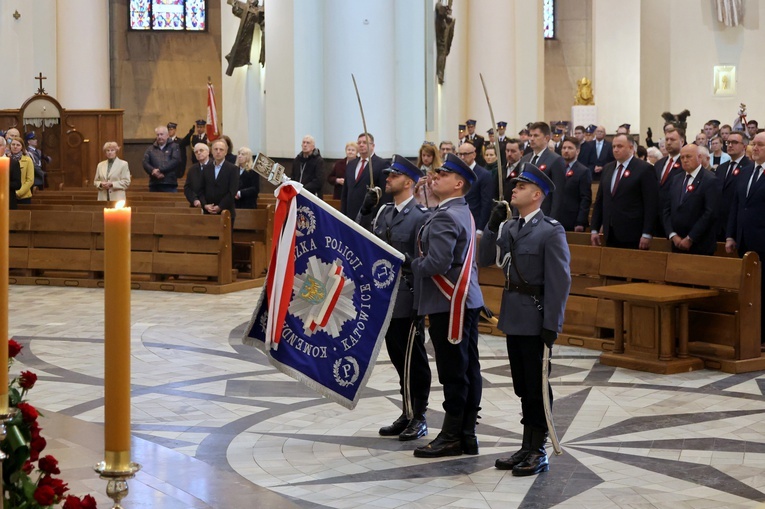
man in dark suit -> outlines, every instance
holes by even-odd
[[[563,175],[565,172],[565,164],[561,156],[548,149],[551,133],[550,126],[544,122],[536,122],[529,125],[529,141],[532,152],[523,156],[521,163],[529,162],[538,168],[552,180],[555,181],[554,175]],[[550,192],[545,198],[542,204],[542,211],[547,216],[551,216],[553,200],[555,199],[555,192]]]
[[[719,211],[718,241],[725,241],[727,225],[737,187],[744,174],[748,174],[752,167],[753,163],[746,155],[746,150],[749,140],[745,133],[737,131],[729,134],[728,141],[728,153],[731,157],[731,161],[719,165],[716,174],[718,178],[722,180],[722,194],[720,202]]]
[[[593,173],[593,180],[596,181],[600,180],[603,169],[606,165],[614,160],[614,154],[612,148],[612,143],[605,139],[606,131],[605,127],[601,125],[595,129],[595,139],[591,142],[592,148],[588,150],[589,154],[589,158],[586,164]]]
[[[212,150],[213,162],[204,166],[202,177],[202,186],[198,193],[202,208],[205,214],[220,214],[223,210],[227,210],[231,213],[232,227],[236,215],[235,206],[235,196],[238,190],[239,170],[235,165],[224,160],[228,150],[228,146],[225,140],[220,139],[213,141]]]
[[[659,190],[657,220],[654,229],[653,235],[657,237],[666,237],[667,233],[664,228],[663,213],[665,206],[669,199],[669,191],[671,179],[676,175],[684,173],[680,161],[680,152],[685,143],[685,131],[681,128],[677,128],[671,126],[665,130],[665,147],[669,155],[658,160],[654,165],[654,169],[659,185]]]
[[[514,391],[521,401],[523,433],[521,449],[509,457],[496,459],[495,468],[502,470],[511,470],[514,476],[534,475],[548,470],[549,466],[545,446],[549,430],[544,408],[543,392],[552,390],[542,385],[542,370],[549,370],[551,365],[544,365],[544,348],[551,348],[562,328],[566,303],[570,287],[570,254],[564,230],[557,220],[544,216],[540,209],[545,194],[555,189],[555,185],[546,175],[531,164],[527,164],[518,178],[511,202],[521,216],[516,220],[508,220],[506,207],[495,207],[478,251],[480,266],[494,265],[498,247],[501,266],[506,280],[497,327],[505,333]]]
[[[198,143],[209,144],[210,143],[207,137],[206,130],[206,120],[200,119],[195,122],[195,125],[191,127],[186,136],[179,141],[179,148],[183,151],[185,151],[187,146],[192,146],[192,152],[190,160],[192,164],[197,163],[198,162],[193,152],[194,149]]]
[[[383,170],[389,167],[389,161],[379,157],[374,152],[375,145],[372,133],[367,133],[369,137],[369,143],[367,143],[366,134],[362,133],[358,137],[358,157],[346,165],[346,173],[341,196],[341,212],[352,220],[356,220],[358,214],[367,196],[368,188],[370,184],[370,172],[369,167],[371,162],[373,179],[375,187],[380,187],[384,186]],[[379,200],[379,204],[390,201],[390,197],[384,197]],[[377,211],[377,203],[372,208]]]
[[[485,141],[483,137],[475,133],[477,121],[473,119],[468,119],[466,122],[467,129],[466,142],[471,143],[476,149],[476,161],[478,165],[482,167],[486,165],[482,155],[482,149]]]
[[[712,256],[716,250],[717,218],[721,189],[720,182],[712,172],[702,167],[699,152],[701,148],[693,143],[682,148],[680,156],[683,173],[672,177],[667,200],[662,215],[667,236],[673,242],[672,251]]]
[[[292,169],[292,179],[303,184],[305,190],[314,194],[319,198],[323,198],[324,172],[324,161],[315,145],[315,140],[310,134],[303,137],[301,144],[301,152],[294,158]]]
[[[505,201],[510,202],[512,195],[512,190],[515,185],[514,179],[520,174],[520,161],[522,157],[520,140],[513,138],[507,140],[505,151],[505,158],[507,162],[503,169],[503,197]],[[495,187],[494,198],[499,200],[499,191],[498,180],[496,176],[492,176],[492,181],[496,183]]]
[[[591,143],[596,128],[597,127],[591,124],[585,128],[582,140],[580,142],[580,147],[578,161],[589,168],[589,162],[595,149],[595,145]]]
[[[190,169],[187,175],[184,187],[184,194],[191,207],[201,208],[202,204],[198,193],[199,193],[203,186],[203,169],[211,163],[209,156],[210,150],[207,144],[203,143],[199,143],[193,148],[193,152],[197,161]]]
[[[475,433],[482,392],[482,382],[478,352],[478,325],[479,313],[484,304],[478,280],[475,252],[476,232],[472,215],[464,197],[469,187],[475,183],[475,175],[465,162],[449,153],[443,166],[437,170],[431,188],[441,202],[420,230],[417,240],[418,252],[411,265],[415,284],[415,303],[419,316],[428,315],[430,338],[435,351],[438,378],[443,386],[445,414],[441,432],[434,441],[415,450],[414,456],[429,458],[478,454],[478,441]]]
[[[599,235],[602,226],[606,246],[649,250],[655,220],[657,212],[658,184],[655,173],[649,164],[633,156],[633,141],[626,135],[617,135],[613,140],[613,153],[616,160],[606,165],[602,173],[601,183],[599,187],[592,216],[591,243],[596,246],[602,245]]]
[[[492,206],[492,200],[495,192],[494,187],[499,185],[492,181],[491,174],[488,170],[477,164],[477,152],[471,143],[466,143],[458,148],[457,153],[458,157],[471,169],[476,179],[465,196],[465,199],[473,215],[477,232],[480,234],[488,221]]]
[[[761,260],[765,260],[765,178],[762,171],[765,166],[765,133],[758,133],[752,141],[752,150],[753,166],[740,173],[728,222],[725,248],[728,253],[737,252],[739,256],[743,256],[747,251],[753,251],[757,253]],[[761,335],[765,336],[765,313],[762,313],[762,304],[765,300],[765,281],[761,281]],[[761,277],[765,280],[765,271],[761,271]],[[732,132],[729,141],[734,137]],[[765,349],[764,343],[761,349]]]
[[[565,166],[563,172],[554,174],[555,190],[551,216],[558,219],[566,231],[584,232],[588,224],[590,207],[592,200],[591,174],[588,168],[576,160],[579,150],[579,141],[573,137],[565,137],[561,142],[561,151]]]

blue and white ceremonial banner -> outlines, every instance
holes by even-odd
[[[289,181],[276,189],[277,203],[274,221],[274,246],[264,289],[242,342],[263,349],[273,366],[330,399],[352,410],[371,373],[390,321],[400,277],[403,255],[295,183]]]

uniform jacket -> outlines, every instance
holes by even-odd
[[[612,236],[615,241],[627,243],[638,243],[642,234],[651,234],[658,211],[657,201],[658,197],[658,184],[654,170],[649,164],[633,156],[625,170],[615,193],[612,197],[611,188],[612,179],[617,169],[616,161],[609,163],[603,170],[592,216],[592,230],[598,230],[602,227],[606,239]]]
[[[320,198],[323,198],[324,174],[324,162],[318,149],[314,149],[312,153],[306,158],[301,151],[295,158],[292,167],[292,179],[303,184],[305,189]]]
[[[413,197],[394,218],[395,203],[391,202],[384,204],[378,211],[376,217],[372,214],[361,216],[359,223],[366,228],[370,229],[374,234],[392,247],[403,253],[407,254],[409,259],[413,259],[417,254],[416,243],[417,235],[425,222],[431,214],[426,208],[419,206]],[[410,265],[405,263],[402,269],[402,274],[392,318],[402,318],[411,317],[415,311],[413,294],[414,288],[414,279]]]
[[[559,174],[564,171],[565,166],[565,162],[561,156],[549,149],[545,149],[542,153],[537,161],[536,166],[555,182],[553,176]],[[543,202],[541,208],[543,213],[547,216],[551,214],[555,192],[550,192]],[[531,153],[524,155],[521,159],[521,163],[531,162],[534,156],[533,150]]]
[[[360,158],[356,158],[346,165],[345,181],[341,196],[341,212],[348,217],[355,220],[362,205],[369,185],[369,165],[366,164],[357,182],[355,172]],[[384,184],[385,180],[383,176],[382,171],[390,166],[390,161],[379,157],[373,153],[371,160],[375,186],[379,187],[384,190]],[[390,202],[390,196],[386,196],[384,192],[380,203]]]
[[[566,231],[573,231],[576,226],[587,226],[592,198],[592,178],[589,169],[578,161],[574,161],[570,170],[567,166],[553,175],[553,181],[556,186],[551,215],[561,223]]]
[[[425,315],[450,311],[450,302],[438,289],[431,277],[438,274],[444,275],[452,283],[456,282],[467,257],[470,240],[475,238],[475,230],[471,223],[472,216],[466,202],[463,197],[451,200],[436,209],[424,224],[418,237],[418,256],[413,259],[412,266],[415,282],[414,300],[418,315]],[[466,305],[468,309],[483,307],[483,298],[478,282],[476,258],[474,255]]]
[[[491,172],[478,164],[476,164],[473,169],[477,177],[470,190],[465,196],[465,199],[475,220],[475,225],[477,230],[482,230],[488,221],[493,204],[492,200],[495,192],[496,183],[492,180]]]
[[[503,291],[498,328],[508,335],[520,335],[539,336],[543,328],[560,333],[564,319],[564,313],[571,282],[570,271],[570,253],[562,224],[538,211],[523,228],[519,229],[516,219],[501,223],[500,232],[485,231],[480,241],[479,251],[481,267],[496,264],[498,247],[500,260],[504,259],[512,243],[514,254],[509,264],[502,268],[507,274],[508,266],[511,282],[520,283],[519,272],[528,284],[543,286],[542,311],[539,310],[532,296],[515,291]]]
[[[744,177],[744,175],[749,175],[751,170],[754,166],[752,161],[744,154],[738,166],[726,176],[732,161],[721,164],[716,171],[716,175],[722,182],[722,191],[719,209],[719,218],[718,241],[724,241],[726,237],[726,231],[728,220],[733,204],[734,198],[738,184]]]
[[[747,187],[756,165],[750,165],[738,175],[738,181],[735,185],[736,189],[728,221],[727,237],[734,238],[737,244],[739,255],[743,256],[745,252],[750,250],[758,253],[761,259],[765,258],[765,177],[760,178],[756,184],[752,184],[752,189],[747,197]]]
[[[233,221],[235,217],[234,196],[238,190],[239,180],[239,171],[236,166],[226,161],[223,162],[217,178],[215,176],[215,165],[214,161],[204,167],[202,174],[202,187],[199,193],[200,200],[203,210],[205,205],[210,204],[214,204],[218,206],[223,210],[229,210]]]
[[[239,177],[239,182],[238,191],[240,195],[239,199],[235,199],[235,207],[241,209],[253,209],[257,208],[257,201],[260,190],[260,175],[254,171],[241,171],[240,168]]]
[[[108,170],[108,160],[101,161],[97,166],[94,182],[95,187],[99,189],[98,194],[98,200],[103,201],[117,201],[126,199],[125,191],[130,186],[131,178],[128,163],[121,159],[115,157],[111,170]],[[101,183],[106,183],[109,182],[113,183],[112,189],[108,190],[99,188]]]
[[[149,188],[155,187],[157,188],[168,187],[177,188],[177,176],[183,174],[180,167],[180,153],[179,144],[168,141],[162,149],[155,143],[145,151],[143,163],[143,168],[150,178]],[[161,179],[155,179],[151,174],[156,167],[165,176]]]
[[[683,184],[685,180],[686,172],[671,177],[669,195],[663,211],[664,228],[668,237],[673,231],[682,238],[689,236],[693,242],[689,251],[690,254],[713,255],[716,249],[717,225],[721,187],[720,182],[711,171],[701,168],[696,176],[689,185],[687,190],[683,193]]]

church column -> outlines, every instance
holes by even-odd
[[[513,77],[516,86],[515,93],[510,95],[514,102],[514,108],[511,113],[514,117],[507,120],[512,122],[512,130],[508,126],[508,130],[513,137],[526,123],[536,121],[547,121],[551,119],[544,119],[544,64],[543,4],[542,0],[515,0],[512,22],[512,29],[514,42],[512,53],[514,57],[515,73]]]
[[[57,20],[56,42],[57,74],[57,98],[64,107],[70,109],[103,109],[110,108],[109,51],[108,31],[109,21],[109,3],[102,0],[58,0],[56,12]]]
[[[593,35],[592,39],[593,55],[593,89],[598,110],[599,124],[604,125],[608,133],[613,133],[621,123],[630,123],[632,132],[641,132],[640,123],[640,92],[641,0],[592,0],[593,22]]]
[[[394,126],[393,152],[408,156],[416,156],[423,141],[426,128],[426,116],[425,83],[426,77],[435,80],[434,76],[424,72],[426,64],[425,55],[426,40],[423,29],[425,21],[425,5],[430,3],[408,0],[394,0],[394,58],[395,64],[393,77],[394,81],[395,105],[390,112],[395,115]]]

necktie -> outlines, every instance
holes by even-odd
[[[762,166],[760,165],[758,165],[755,170],[756,172],[755,183],[758,181],[762,173]]]
[[[687,173],[685,177],[683,182],[683,186],[681,192],[681,203],[686,198],[688,191],[688,187],[690,182],[691,174]]]
[[[531,164],[535,166],[536,166],[540,156],[536,155],[532,158]]]
[[[357,183],[360,179],[365,167],[365,159],[362,159],[360,168],[356,176],[356,181]]]
[[[519,228],[519,230],[522,229],[525,224],[525,218],[521,217],[518,222]]]
[[[598,158],[599,158],[601,153],[602,147],[602,141],[598,141],[597,143],[596,141],[596,153]]]
[[[737,164],[735,161],[731,161],[731,163],[728,168],[728,170],[725,177],[727,181],[727,179],[733,172],[734,171]]]
[[[747,192],[747,198],[751,193],[751,192],[756,185],[761,175],[762,171],[762,165],[759,165],[755,168],[749,188]]]
[[[670,173],[673,161],[673,158],[669,157],[668,156],[668,161],[661,179],[661,181],[660,185],[663,186],[668,178],[669,174]]]
[[[397,216],[399,212],[396,206],[395,208],[394,206],[393,210],[392,217],[394,220]]]
[[[617,172],[616,178],[613,185],[612,192],[612,196],[614,195],[616,191],[621,178],[624,167],[621,163],[618,167]]]

